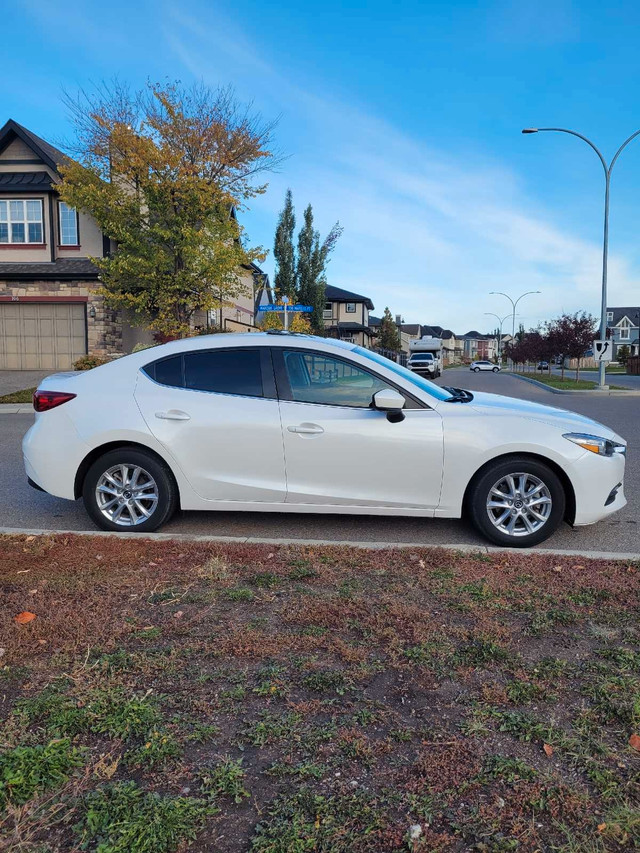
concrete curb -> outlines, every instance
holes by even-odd
[[[506,371],[502,371],[506,375],[511,376],[554,394],[565,395],[582,395],[615,396],[623,396],[627,397],[640,396],[640,391],[632,390],[615,390],[601,391],[593,389],[591,390],[567,390],[555,388],[532,378],[514,372]]]
[[[24,404],[0,404],[0,414],[34,414],[34,410],[32,404],[22,403]]]
[[[0,535],[31,536],[72,535],[88,537],[111,537],[131,539],[159,541],[181,541],[238,544],[264,544],[276,546],[284,546],[289,545],[349,547],[367,550],[394,550],[398,549],[435,550],[449,550],[464,553],[514,553],[538,555],[554,555],[560,557],[578,557],[588,559],[631,561],[640,561],[640,553],[626,552],[604,552],[573,549],[552,549],[546,548],[518,549],[507,549],[494,546],[479,545],[464,543],[457,544],[453,543],[440,544],[399,542],[375,542],[344,540],[302,539],[285,539],[279,538],[218,536],[198,534],[148,533],[142,534],[76,530],[52,529],[31,529],[0,527]]]

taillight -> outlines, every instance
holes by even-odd
[[[54,408],[75,398],[78,395],[70,393],[51,391],[43,391],[37,390],[33,396],[33,406],[36,412],[43,412]]]

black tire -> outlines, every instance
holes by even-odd
[[[153,454],[135,447],[125,447],[106,452],[92,464],[85,477],[82,492],[85,508],[89,516],[99,528],[110,531],[141,533],[155,531],[170,519],[178,506],[178,490],[172,474],[168,466]],[[104,515],[98,503],[96,488],[103,474],[118,465],[138,466],[152,477],[157,487],[157,501],[147,520],[134,524],[120,524],[111,520]]]
[[[480,370],[480,368],[476,367],[474,368],[473,369],[474,372],[479,372]]]
[[[492,370],[493,373],[494,371],[494,373],[499,371],[499,368],[498,367],[494,367]]]
[[[544,541],[554,533],[564,518],[566,503],[566,497],[563,485],[557,474],[545,464],[525,456],[512,456],[501,461],[497,460],[485,468],[472,484],[468,496],[468,512],[473,524],[482,535],[496,545],[522,548],[534,546]],[[498,528],[490,519],[487,503],[491,489],[504,477],[517,474],[532,475],[545,485],[551,499],[551,509],[545,522],[532,533],[516,535],[511,535]],[[524,526],[524,522],[519,522],[520,527]]]

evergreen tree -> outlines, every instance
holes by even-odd
[[[295,226],[295,214],[292,199],[291,189],[287,189],[284,206],[279,216],[274,245],[274,257],[276,262],[275,287],[279,296],[286,296],[293,300],[296,294],[296,262],[293,238]]]
[[[383,314],[380,325],[378,335],[377,344],[379,348],[390,350],[398,353],[401,349],[401,340],[399,330],[388,307],[386,307]]]
[[[298,235],[298,254],[296,268],[297,297],[300,304],[311,305],[314,310],[309,318],[312,329],[316,332],[322,334],[324,330],[323,312],[325,304],[326,272],[328,258],[343,230],[339,223],[335,224],[323,242],[321,244],[319,232],[314,228],[312,207],[310,203],[304,211],[304,224]]]

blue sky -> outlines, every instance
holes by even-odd
[[[410,322],[438,323],[460,332],[492,326],[484,311],[506,314],[510,304],[488,292],[501,289],[515,296],[527,290],[542,290],[518,306],[526,327],[566,310],[599,313],[603,177],[597,158],[584,143],[562,134],[520,135],[524,126],[565,126],[589,135],[610,157],[623,139],[640,127],[640,52],[637,47],[640,6],[633,0],[602,3],[589,0],[469,0],[454,2],[376,2],[271,3],[237,0],[233,3],[89,2],[24,0],[2,6],[6,74],[0,78],[1,120],[11,117],[55,143],[71,132],[59,94],[116,75],[136,85],[150,79],[203,79],[211,85],[229,84],[267,118],[280,117],[276,140],[289,158],[270,180],[269,190],[241,216],[252,242],[271,249],[276,219],[287,187],[292,188],[299,218],[310,200],[323,233],[338,219],[345,229],[329,267],[329,283],[370,295],[379,314],[386,305]],[[640,138],[622,154],[612,178],[610,304],[640,304]],[[272,255],[263,266],[273,272]]]

